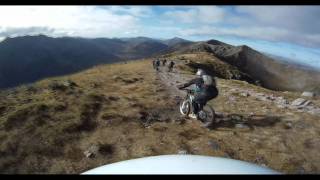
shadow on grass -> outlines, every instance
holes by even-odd
[[[236,114],[225,114],[221,115],[217,115],[216,119],[220,122],[214,124],[211,129],[219,128],[223,127],[228,128],[242,128],[247,127],[253,130],[255,126],[256,127],[272,127],[274,126],[281,121],[282,117],[281,116],[263,115],[254,115]]]

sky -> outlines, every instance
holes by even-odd
[[[0,6],[0,41],[6,37],[14,37],[18,36],[43,34],[54,37],[68,36],[94,38],[99,37],[111,38],[118,37],[131,37],[142,36],[167,39],[177,37],[195,41],[203,41],[213,39],[219,40],[234,45],[247,45],[257,50],[292,59],[292,61],[315,67],[320,69],[320,6]]]

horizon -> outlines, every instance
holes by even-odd
[[[285,60],[285,62],[292,63],[298,65],[300,65],[311,68],[318,71],[320,70],[320,62],[312,63],[304,61],[301,61],[301,59],[293,58],[290,53],[286,53],[290,55],[283,54],[279,54],[272,52],[269,51],[263,48],[258,48],[249,42],[248,44],[243,43],[243,44],[231,41],[223,41],[219,40],[217,41],[220,41],[231,45],[236,46],[246,45],[254,49],[259,51],[267,56],[272,55],[271,58],[277,57],[284,58],[282,59],[275,59],[281,61]],[[116,39],[137,38],[149,38],[157,40],[168,40],[176,38],[178,38],[189,41],[194,42],[205,42],[210,40],[218,40],[217,39],[210,38],[212,39],[201,40],[197,41],[183,38],[176,36],[169,38],[157,38],[144,36],[124,37],[88,37],[68,36],[52,36],[44,34],[36,34],[32,35],[24,35],[13,37],[9,37],[0,38],[0,43],[4,41],[5,39],[10,38],[25,37],[30,36],[28,37],[41,36],[45,36],[51,38],[61,38],[65,37],[72,38],[95,39],[103,38],[106,39]]]

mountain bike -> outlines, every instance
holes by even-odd
[[[196,114],[195,115],[193,111],[192,113],[193,107],[192,107],[194,104],[197,105],[199,104],[193,102],[194,100],[194,93],[192,90],[188,89],[182,89],[187,92],[187,93],[184,99],[181,101],[179,106],[180,112],[183,116],[188,117],[199,120],[202,122],[205,127],[208,127],[212,125],[215,121],[215,112],[213,108],[209,105],[207,104]]]

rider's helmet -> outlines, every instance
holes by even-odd
[[[200,69],[198,69],[196,73],[197,76],[201,76],[206,74],[204,70]]]

